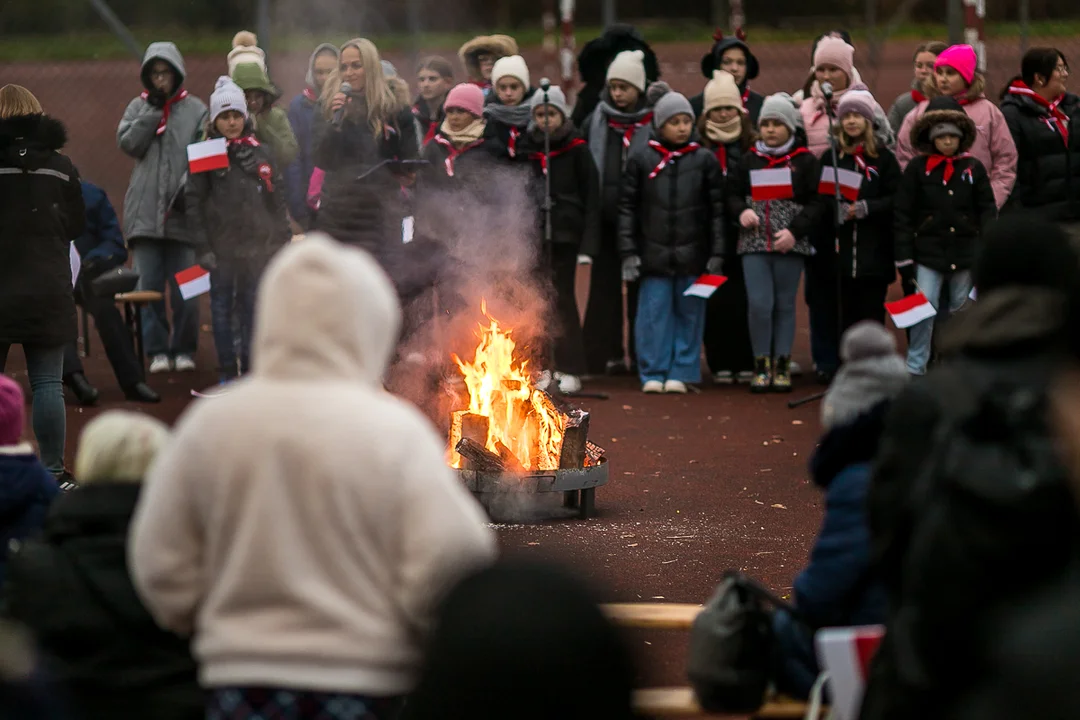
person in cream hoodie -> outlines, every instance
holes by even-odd
[[[254,718],[291,708],[350,708],[350,714],[332,713],[318,717],[389,717],[413,686],[434,607],[446,589],[465,574],[495,561],[495,540],[482,511],[445,463],[445,443],[416,408],[382,391],[381,380],[394,348],[402,315],[391,282],[370,255],[317,233],[282,250],[268,267],[259,290],[251,375],[237,382],[227,394],[198,402],[178,421],[173,442],[152,465],[132,524],[129,563],[136,589],[160,626],[192,636],[202,686],[209,690],[207,718]]]

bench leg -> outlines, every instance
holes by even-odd
[[[595,488],[590,488],[581,491],[580,510],[580,518],[585,519],[595,516]]]

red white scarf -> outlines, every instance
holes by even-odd
[[[728,161],[726,145],[722,144],[719,144],[714,152],[714,154],[718,161],[722,169],[722,173],[726,178],[728,171]]]
[[[929,99],[918,89],[912,89],[910,92],[910,96],[915,103],[918,104]]]
[[[246,135],[237,138],[228,140],[227,143],[228,146],[243,145],[253,147],[260,147],[261,145],[253,135]]]
[[[762,152],[755,146],[751,151],[767,162],[766,169],[789,164],[794,157],[804,154],[809,154],[809,150],[805,147],[800,147],[796,148],[784,156],[775,157]]]
[[[865,158],[865,150],[863,145],[858,145],[849,153],[854,159],[857,171],[865,175],[867,180],[871,180],[873,176],[878,174],[877,168],[868,164]]]
[[[678,150],[671,150],[665,147],[656,140],[650,140],[648,145],[661,155],[661,161],[648,176],[649,179],[653,179],[667,166],[682,156],[690,154],[701,148],[699,144],[695,142],[690,143]]]
[[[312,88],[306,87],[302,92],[303,96],[309,101],[313,103],[318,103],[318,97]]]
[[[622,133],[622,139],[623,149],[629,149],[632,139],[637,130],[650,124],[653,119],[653,113],[649,112],[638,121],[622,122],[609,117],[607,121],[609,128]]]
[[[507,147],[509,157],[514,158],[516,157],[516,145],[518,137],[521,135],[521,131],[515,127],[511,127],[509,131],[509,137]]]
[[[444,162],[445,169],[448,177],[455,177],[454,166],[455,160],[467,151],[479,146],[484,142],[483,137],[459,149],[455,147],[453,143],[445,137],[441,135],[435,135],[434,141],[447,149],[448,154]]]
[[[1059,106],[1065,97],[1064,93],[1051,103],[1034,91],[1025,83],[1021,80],[1015,80],[1010,85],[1007,92],[1011,95],[1015,95],[1029,98],[1037,105],[1047,111],[1047,115],[1043,117],[1043,121],[1052,129],[1056,130],[1067,148],[1069,144],[1069,118]]]
[[[529,155],[529,160],[539,161],[543,175],[548,175],[548,158],[553,158],[563,154],[574,148],[582,146],[587,144],[583,138],[574,138],[565,146],[556,150],[552,150],[546,155],[542,152],[534,152]]]
[[[264,162],[259,165],[257,169],[257,174],[259,178],[263,183],[268,193],[274,193],[273,174],[272,166],[268,163]],[[226,140],[228,147],[241,146],[246,146],[256,148],[261,147],[261,143],[252,135],[246,135],[238,138]]]
[[[160,136],[165,132],[172,105],[184,100],[189,94],[186,89],[182,88],[170,98],[166,99],[163,109],[163,114],[156,131],[156,135]],[[144,100],[149,99],[149,91],[143,91],[140,96]]]
[[[968,153],[965,153],[950,157],[942,155],[932,155],[928,157],[925,175],[929,176],[938,167],[944,164],[943,184],[947,185],[955,172],[954,161],[959,159],[973,157]],[[973,174],[970,167],[964,171],[963,176],[973,183]]]

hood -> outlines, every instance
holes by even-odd
[[[397,76],[386,77],[386,84],[393,94],[399,108],[403,109],[411,106],[411,93],[408,82]]]
[[[969,309],[956,315],[943,330],[940,349],[944,355],[996,355],[1013,353],[1028,353],[1052,346],[1059,340],[1064,328],[1067,300],[1061,293],[1043,288],[1010,285],[979,296],[977,302]]]
[[[339,243],[322,233],[313,233],[278,253],[267,268],[258,290],[258,310],[253,345],[253,369],[256,377],[310,382],[321,380],[349,381],[369,386],[379,386],[395,347],[401,322],[401,312],[394,286],[376,261],[368,253]]]
[[[256,63],[241,63],[236,66],[232,76],[233,82],[243,90],[259,90],[266,93],[275,101],[280,97],[281,93],[271,82],[266,71]]]
[[[715,43],[710,52],[701,58],[701,73],[708,79],[712,79],[714,70],[720,69],[720,59],[725,51],[732,48],[741,48],[745,54],[747,59],[747,66],[746,81],[752,80],[758,77],[759,71],[759,65],[758,61],[751,51],[745,40],[737,36],[725,37],[719,31],[714,35]]]
[[[50,499],[59,492],[56,481],[34,454],[29,443],[18,446],[5,446],[0,453],[0,476],[3,480],[0,484],[0,517],[16,519],[35,502],[47,504]]]
[[[514,38],[506,35],[497,34],[488,36],[478,36],[462,45],[458,52],[458,56],[465,68],[468,76],[473,80],[481,80],[481,75],[477,55],[483,52],[488,52],[494,54],[496,59],[519,54],[518,44]]]
[[[884,400],[872,406],[862,413],[842,424],[835,426],[824,435],[810,462],[810,470],[815,484],[822,488],[828,488],[832,480],[846,468],[856,464],[871,462],[875,458],[891,404],[891,400]]]
[[[933,126],[942,123],[949,123],[957,125],[963,133],[958,154],[966,152],[973,146],[977,136],[976,125],[962,109],[930,109],[941,99],[934,99],[927,110],[912,127],[910,138],[911,145],[920,153],[929,154],[936,154],[935,148],[929,138],[929,133]]]
[[[339,59],[340,53],[337,47],[329,43],[322,43],[315,48],[309,59],[308,67],[305,79],[307,87],[315,89],[314,66],[316,58],[323,53],[331,53]]]
[[[51,541],[61,541],[68,538],[92,536],[102,536],[125,537],[141,491],[141,483],[97,481],[80,487],[77,493],[63,493],[56,501],[50,511],[45,530],[46,537]]]
[[[66,145],[67,135],[65,126],[58,120],[47,115],[27,115],[12,117],[0,120],[0,163],[8,167],[19,167],[34,169],[42,166],[52,154],[59,151]]]
[[[149,75],[150,66],[154,60],[162,60],[169,63],[177,73],[177,80],[176,91],[183,87],[186,76],[186,70],[183,58],[177,46],[171,42],[156,42],[149,45],[144,56],[141,68],[141,80],[144,87],[148,91],[153,88]]]

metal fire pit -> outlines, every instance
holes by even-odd
[[[547,493],[563,493],[563,507],[578,509],[579,517],[586,519],[595,515],[595,489],[606,484],[609,479],[609,467],[606,459],[601,459],[599,463],[581,468],[563,469],[547,471],[530,471],[523,473],[506,473],[460,470],[460,476],[467,487],[489,511],[502,500],[518,496],[526,496]]]

